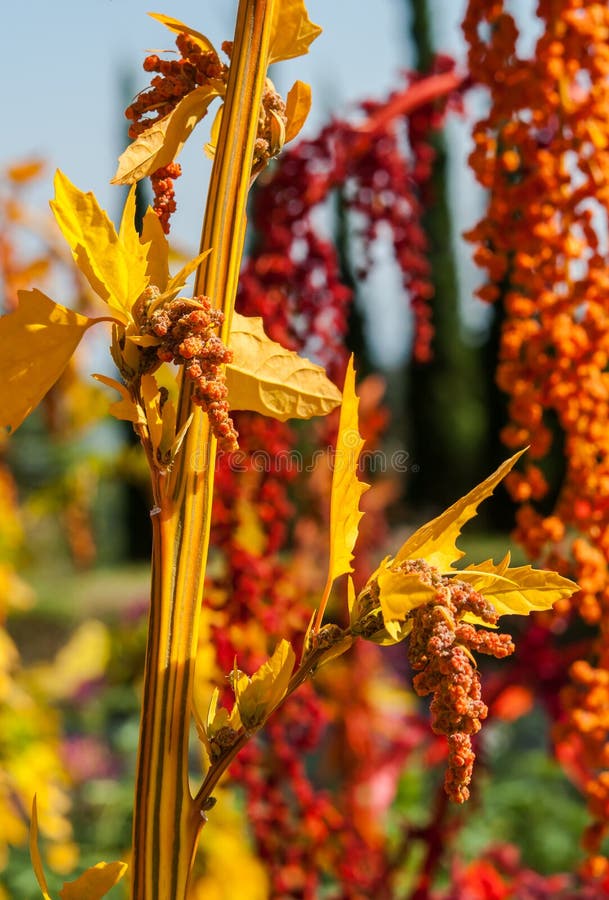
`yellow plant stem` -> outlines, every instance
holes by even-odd
[[[191,796],[188,775],[188,751],[191,717],[191,699],[210,527],[216,447],[207,416],[192,404],[192,386],[184,378],[180,392],[177,430],[194,414],[172,471],[164,475],[154,470],[153,549],[151,602],[137,771],[133,831],[132,900],[183,900],[187,895],[189,876],[203,819],[200,800]],[[203,226],[201,249],[213,249],[198,271],[195,294],[205,293],[225,315],[223,338],[227,337],[235,298],[245,230],[245,210],[261,100],[264,87],[274,0],[240,0],[228,85]]]

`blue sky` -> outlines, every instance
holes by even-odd
[[[52,172],[59,166],[81,189],[94,191],[101,203],[115,219],[122,203],[121,190],[110,185],[117,158],[126,141],[123,111],[127,90],[133,94],[149,82],[140,65],[147,51],[174,47],[170,33],[146,14],[150,10],[168,13],[208,35],[217,46],[232,35],[237,0],[175,0],[165,5],[147,0],[12,0],[3,13],[2,77],[4,85],[4,124],[0,146],[0,167],[28,156],[41,156],[48,161],[48,178],[36,189],[35,200],[42,206],[52,196]],[[313,84],[313,108],[305,133],[313,134],[330,114],[344,114],[363,97],[384,97],[395,84],[397,74],[410,63],[406,0],[307,0],[310,17],[325,29],[307,56],[275,66],[273,77],[284,92],[297,77]],[[179,210],[172,226],[172,238],[188,253],[197,249],[205,188],[210,165],[200,150],[207,137],[204,122],[191,138],[180,159],[187,174],[177,183]],[[466,0],[432,0],[433,19],[440,50],[459,50],[459,19]]]

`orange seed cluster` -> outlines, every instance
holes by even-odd
[[[542,33],[529,57],[521,56],[518,25],[502,0],[470,0],[464,24],[472,79],[487,88],[491,101],[489,114],[475,125],[471,165],[489,197],[488,213],[467,235],[476,246],[475,259],[487,273],[487,282],[478,293],[486,301],[502,300],[504,312],[497,381],[509,398],[509,422],[501,437],[510,448],[530,444],[529,459],[541,461],[508,480],[508,486],[519,504],[517,536],[532,558],[574,576],[582,588],[572,604],[589,625],[601,624],[594,664],[584,679],[577,665],[573,670],[574,687],[563,694],[569,724],[561,729],[561,740],[571,738],[582,751],[590,776],[582,782],[591,810],[604,832],[609,821],[609,759],[607,754],[609,725],[598,702],[599,688],[607,682],[609,637],[601,623],[609,611],[608,561],[609,557],[609,276],[606,259],[606,214],[609,190],[609,6],[593,0],[539,0],[536,10]],[[559,433],[564,445],[564,471],[545,481],[552,468],[542,465]],[[536,505],[552,488],[555,501],[541,512]],[[571,605],[565,600],[558,612],[567,614]]]
[[[185,375],[194,382],[193,402],[208,414],[213,432],[222,450],[229,452],[238,449],[237,434],[229,414],[226,383],[222,366],[232,360],[232,354],[214,330],[224,322],[224,313],[212,307],[210,300],[202,295],[190,300],[179,298],[161,306],[152,313],[142,330],[160,339],[160,343],[156,348],[156,356],[162,362],[170,362],[184,367]]]
[[[490,603],[466,582],[441,576],[438,571],[420,559],[403,563],[400,568],[406,573],[416,572],[421,580],[437,589],[436,599],[415,609],[409,614],[412,621],[408,655],[411,666],[417,673],[413,680],[413,688],[421,696],[433,694],[430,708],[434,733],[447,736],[449,751],[445,785],[446,792],[457,804],[467,801],[475,757],[470,737],[477,733],[488,713],[488,708],[482,699],[480,677],[471,651],[502,658],[511,654],[515,649],[510,636],[480,629],[464,621],[463,617],[469,612],[490,625],[496,624],[498,616]]]

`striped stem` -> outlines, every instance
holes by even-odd
[[[203,820],[199,804],[191,796],[188,780],[188,748],[191,718],[191,699],[210,526],[216,447],[207,416],[192,404],[192,384],[183,378],[178,405],[178,430],[193,412],[193,419],[172,471],[164,476],[153,472],[154,487],[152,588],[133,825],[132,900],[183,900],[187,895],[189,876]],[[264,83],[274,0],[240,0],[223,117],[211,177],[200,249],[213,248],[197,273],[195,295],[203,293],[225,314],[224,339],[228,337],[245,234],[245,211],[259,112]]]

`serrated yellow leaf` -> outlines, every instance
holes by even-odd
[[[529,565],[514,567],[495,566],[490,559],[483,563],[458,572],[455,577],[465,581],[486,597],[492,604],[498,615],[527,615],[534,611],[550,609],[558,600],[570,597],[579,587],[576,583],[552,571],[533,568]]]
[[[185,284],[190,275],[194,272],[211,252],[211,249],[207,249],[199,254],[195,257],[187,262],[174,276],[169,279],[166,291],[167,294],[178,293]]]
[[[59,226],[71,249],[75,262],[99,297],[109,305],[115,318],[123,324],[129,323],[131,307],[148,284],[146,269],[146,257],[141,248],[134,254],[130,250],[139,240],[132,221],[131,228],[133,233],[127,247],[121,240],[105,211],[101,209],[93,193],[79,191],[59,169],[55,177],[55,198],[50,205]],[[127,232],[127,223],[124,218],[123,233]]]
[[[388,623],[392,621],[403,622],[410,611],[436,598],[436,590],[432,587],[423,583],[416,574],[397,571],[390,568],[385,568],[379,572],[378,579],[380,605],[386,628]]]
[[[241,673],[236,672],[233,685],[240,717],[245,729],[253,729],[259,727],[285,696],[295,663],[295,655],[290,643],[283,638],[276,648],[271,658],[264,663],[250,679]]]
[[[182,33],[187,35],[205,52],[216,52],[212,44],[204,35],[197,31],[190,28],[180,21],[172,17],[163,14],[153,13],[149,13],[149,16],[158,21],[172,31],[176,33]]]
[[[152,208],[149,206],[144,216],[141,240],[146,248],[147,262],[146,271],[151,284],[157,287],[162,292],[166,289],[169,279],[169,245],[158,217]]]
[[[300,81],[296,81],[288,93],[286,100],[286,108],[285,112],[287,121],[284,140],[287,142],[292,140],[298,135],[306,120],[310,110],[312,97],[310,85]]]
[[[355,391],[355,375],[352,356],[349,361],[345,378],[336,447],[333,463],[330,521],[330,555],[328,581],[330,583],[340,576],[352,571],[353,550],[357,539],[360,520],[363,514],[359,507],[360,497],[370,486],[357,478],[358,461],[364,444],[359,432],[358,413],[359,399]]]
[[[233,353],[233,362],[226,366],[226,378],[228,390],[228,400],[231,408],[254,411],[284,421],[290,418],[308,419],[314,416],[327,414],[340,403],[341,395],[335,385],[327,378],[325,370],[268,338],[264,332],[261,317],[247,317],[234,313],[229,345]]]
[[[3,349],[0,365],[0,425],[14,431],[37,405],[63,372],[86,330],[101,319],[92,319],[74,312],[56,303],[38,290],[19,291],[19,305],[15,311],[0,317],[0,343]]]
[[[463,556],[464,552],[457,547],[456,542],[465,523],[476,515],[478,505],[493,493],[494,489],[507,474],[525,451],[521,450],[503,463],[498,469],[466,495],[451,506],[442,514],[417,530],[404,544],[395,556],[395,563],[411,559],[422,558],[442,572],[448,572],[452,570],[453,563]]]
[[[196,125],[206,115],[209,104],[219,95],[218,90],[207,85],[203,85],[194,89],[181,100],[172,112],[153,125],[136,138],[119,158],[119,165],[112,183],[119,184],[131,184],[149,175],[159,168],[167,165],[176,158]]]
[[[29,847],[33,870],[42,893],[44,900],[51,900],[48,887],[44,873],[38,845],[38,824],[36,795],[34,795],[32,804]]]
[[[311,22],[303,0],[277,0],[274,7],[269,48],[268,64],[297,57],[308,53],[310,44],[317,38],[322,31],[321,27]]]
[[[147,286],[149,282],[148,269],[148,248],[144,239],[140,237],[135,225],[136,215],[136,186],[132,184],[126,199],[119,228],[119,241],[128,263],[127,271],[129,283],[127,291],[129,297],[137,298],[143,289],[142,284]]]
[[[136,424],[145,424],[146,421],[141,410],[134,401],[127,387],[111,377],[97,373],[92,375],[96,380],[116,390],[120,393],[122,399],[111,404],[108,409],[111,415],[120,420],[130,421]]]
[[[109,863],[101,862],[91,867],[75,880],[71,882],[64,883],[63,887],[59,894],[60,900],[101,900],[123,876],[127,869],[127,864],[119,861]]]

